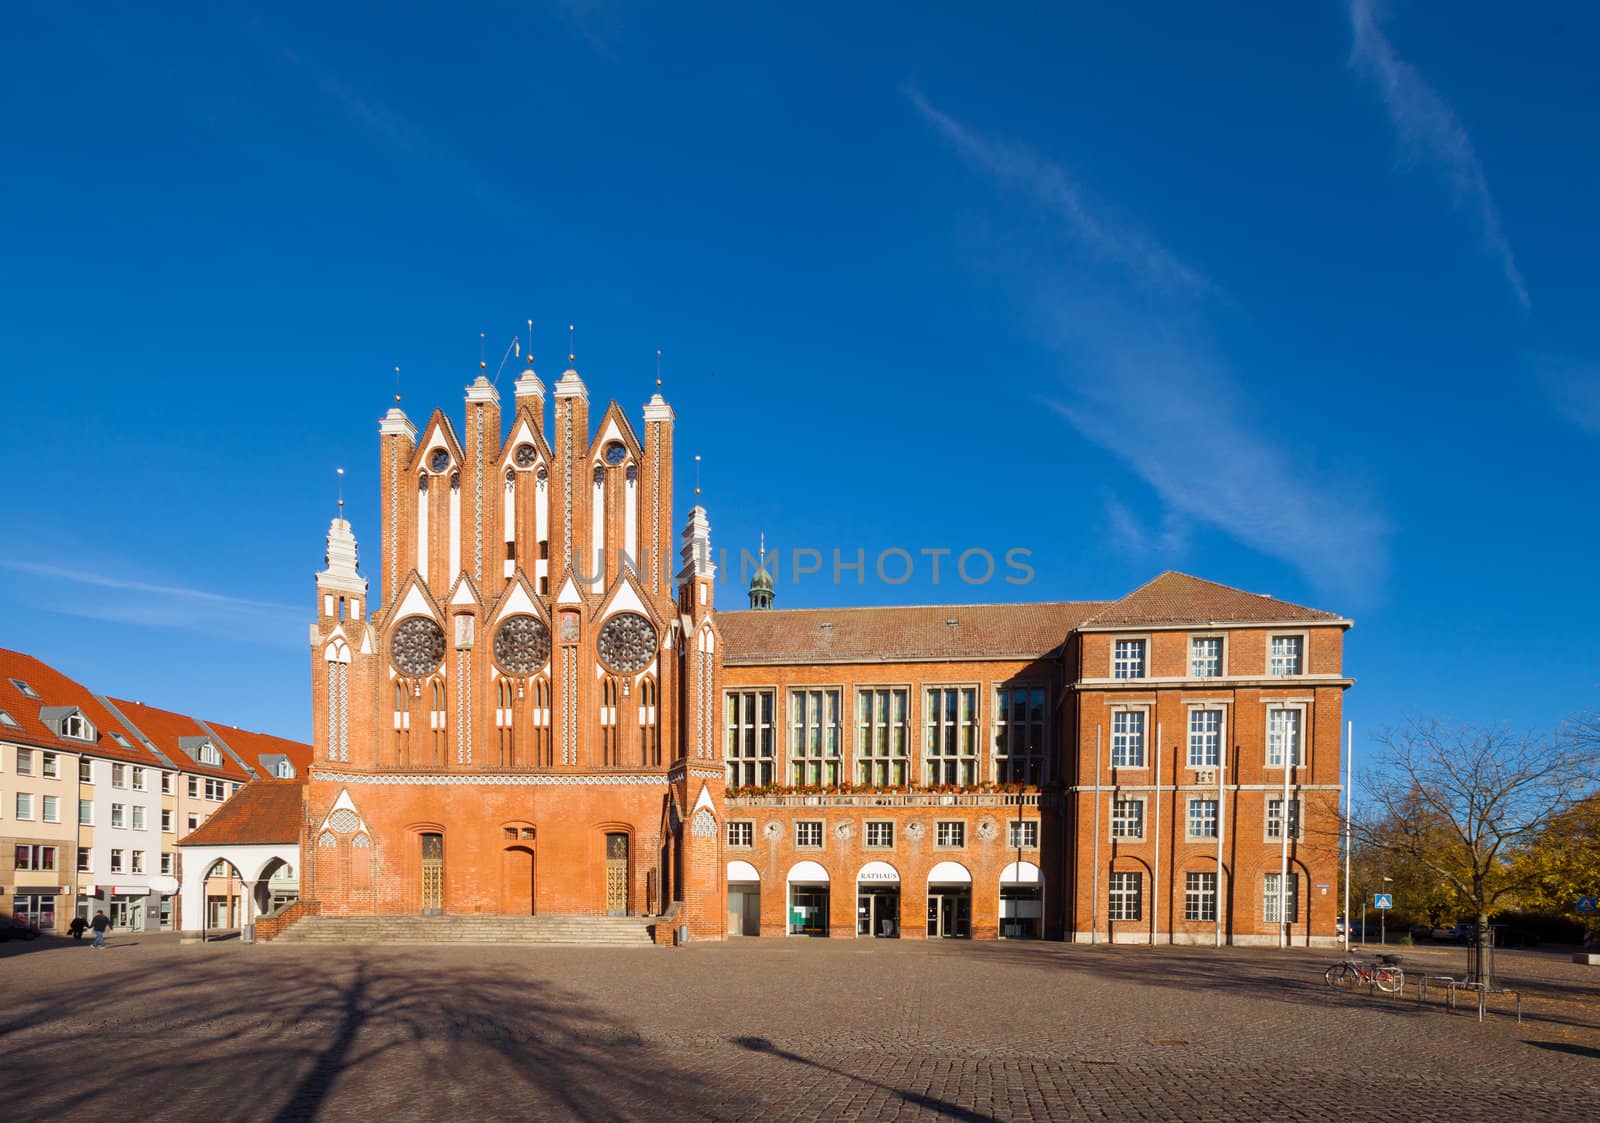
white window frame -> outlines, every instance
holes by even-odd
[[[175,812],[170,809],[163,809],[161,812],[161,827],[162,833],[175,833],[174,826],[174,820]]]
[[[47,823],[60,823],[60,799],[58,795],[46,793],[41,795],[41,821]]]
[[[119,762],[114,762],[111,767],[111,784],[113,788],[127,789],[127,765]]]
[[[15,799],[15,818],[20,821],[34,821],[33,792],[17,792]]]
[[[1193,841],[1214,840],[1218,837],[1220,820],[1220,805],[1216,795],[1192,795],[1188,797],[1185,809],[1185,820],[1186,838]],[[1210,804],[1209,831],[1196,832],[1197,819],[1195,811],[1197,805]],[[1207,818],[1203,815],[1197,820],[1203,829]]]
[[[982,777],[982,757],[981,738],[984,725],[982,710],[984,692],[980,683],[924,683],[922,690],[922,741],[923,783],[929,787],[944,784],[969,787],[975,786]],[[943,709],[944,695],[952,691],[956,692],[958,703],[956,719],[947,721]],[[955,751],[933,752],[937,732],[942,747],[947,734],[955,740]],[[970,720],[962,722],[959,711],[963,694],[971,696]],[[937,716],[930,714],[936,691],[940,702],[940,711]],[[955,779],[946,779],[947,772],[954,772]]]
[[[1286,923],[1278,914],[1279,892],[1278,885],[1279,871],[1269,871],[1263,874],[1263,918],[1265,923],[1272,924]],[[1300,882],[1299,873],[1292,867],[1288,873],[1287,911],[1288,915],[1287,924],[1299,923],[1299,911],[1298,907]]]
[[[144,805],[132,805],[130,809],[130,829],[143,831],[145,828],[146,817]]]
[[[895,822],[891,820],[867,820],[864,825],[863,836],[863,844],[865,849],[878,850],[893,850],[895,845]],[[874,828],[887,828],[888,842],[873,841]]]
[[[1264,703],[1265,767],[1274,770],[1283,769],[1288,755],[1277,748],[1279,759],[1273,760],[1276,746],[1273,729],[1273,714],[1277,711],[1290,711],[1296,713],[1296,741],[1293,768],[1305,767],[1309,754],[1309,740],[1308,703],[1301,701],[1269,700]]]
[[[1186,871],[1184,895],[1184,921],[1194,923],[1216,922],[1217,916],[1219,883],[1216,872],[1212,870],[1199,871]]]
[[[753,820],[740,819],[727,821],[727,845],[734,849],[753,849],[755,837],[755,825]],[[739,841],[735,839],[736,829],[738,834],[746,836],[745,840]]]
[[[125,852],[123,848],[111,848],[110,853],[110,863],[109,872],[114,873],[124,873],[124,854]]]
[[[1149,766],[1150,757],[1149,744],[1151,736],[1151,707],[1147,705],[1124,705],[1110,708],[1111,726],[1108,759],[1113,770],[1146,770]],[[1117,758],[1118,748],[1117,741],[1118,733],[1116,728],[1118,716],[1123,714],[1136,714],[1140,716],[1139,756],[1136,763],[1118,763]]]
[[[1142,922],[1143,888],[1142,871],[1111,871],[1108,880],[1108,920],[1120,922]]]
[[[1226,633],[1200,633],[1190,635],[1188,649],[1188,677],[1203,680],[1226,677],[1228,648]],[[1203,675],[1196,672],[1196,645],[1201,642],[1213,642],[1218,645],[1217,662],[1216,673]]]
[[[826,831],[824,820],[796,820],[794,824],[794,849],[813,851],[823,849]],[[810,828],[815,828],[815,842],[802,840],[802,828],[806,828],[805,833],[808,837],[812,833]]]
[[[1227,756],[1228,722],[1228,704],[1224,702],[1208,702],[1189,703],[1186,709],[1185,760],[1187,769],[1212,769],[1221,767]],[[1215,711],[1219,715],[1216,742],[1217,761],[1197,764],[1195,756],[1195,714]]]
[[[1267,793],[1266,806],[1264,816],[1264,838],[1269,841],[1278,842],[1282,840],[1282,794]],[[1298,791],[1290,795],[1289,808],[1291,825],[1294,829],[1289,837],[1291,842],[1304,839],[1304,805]]]
[[[965,820],[937,820],[935,824],[935,849],[944,850],[961,850],[966,848]]]
[[[1039,849],[1039,821],[1029,819],[1017,820],[1008,820],[1008,850],[1014,851],[1018,849],[1029,850]]]
[[[854,734],[853,755],[854,772],[857,782],[871,787],[901,787],[914,783],[915,735],[918,714],[912,684],[875,683],[859,685],[854,689],[851,716]],[[904,698],[903,717],[897,722],[893,715],[895,698],[897,694]],[[862,702],[869,695],[872,699],[870,719],[862,719]],[[881,693],[885,696],[885,714],[880,722],[878,711],[878,697]],[[872,751],[881,740],[887,750],[882,754]]]
[[[796,786],[837,786],[846,780],[847,756],[844,748],[847,693],[843,685],[822,685],[791,686],[785,693],[786,751],[789,767],[788,780]],[[825,719],[815,714],[826,714],[828,695],[832,695],[833,719],[831,730]],[[803,719],[798,709],[803,698]]]
[[[1150,667],[1151,639],[1150,635],[1126,635],[1113,633],[1111,637],[1110,652],[1110,678],[1117,681],[1140,681],[1150,678]],[[1139,644],[1139,654],[1138,674],[1127,674],[1121,673],[1123,661],[1119,654],[1119,647],[1124,644]]]
[[[126,805],[121,803],[112,803],[111,808],[110,827],[117,829],[124,829],[126,825]]]
[[[1114,793],[1111,805],[1110,820],[1110,837],[1116,841],[1138,842],[1144,840],[1144,827],[1146,819],[1145,797],[1139,796],[1125,796]],[[1131,819],[1127,815],[1118,816],[1121,807],[1137,807],[1136,815]],[[1129,826],[1130,821],[1137,827],[1137,831],[1130,831]]]
[[[763,786],[774,782],[781,757],[779,741],[782,719],[777,686],[728,687],[723,693],[723,753],[729,787]],[[767,703],[766,718],[762,717],[762,701]],[[744,713],[747,703],[751,712]]]
[[[1304,631],[1288,631],[1274,630],[1267,635],[1265,675],[1270,678],[1292,678],[1306,675],[1309,650],[1309,633]],[[1280,639],[1295,639],[1298,645],[1297,669],[1291,673],[1280,673],[1275,670],[1276,658],[1274,651],[1274,643]]]
[[[80,826],[95,826],[95,804],[93,800],[79,799],[79,817],[78,821]]]
[[[130,784],[131,790],[140,791],[147,791],[146,770],[140,766],[132,766],[130,776]]]
[[[52,752],[44,751],[41,758],[41,778],[52,779],[59,779],[59,754]]]
[[[994,683],[988,698],[992,709],[991,732],[991,755],[993,762],[993,780],[998,783],[1046,784],[1050,777],[1051,697],[1049,688],[1044,682],[1018,681]],[[1011,712],[1017,692],[1025,695],[1023,720],[1013,720]],[[1037,723],[1031,718],[1034,692],[1040,694],[1040,717]],[[1036,728],[1038,736],[1035,744],[1032,738]]]

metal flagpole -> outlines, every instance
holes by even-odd
[[[1152,895],[1152,919],[1151,942],[1153,947],[1157,941],[1159,930],[1160,896],[1159,882],[1161,869],[1160,860],[1160,844],[1161,800],[1162,724],[1158,721],[1155,754],[1155,779],[1153,833],[1154,849]]]
[[[1225,719],[1228,711],[1224,711],[1223,727],[1218,733],[1218,776],[1216,829],[1217,833],[1215,920],[1216,924],[1216,947],[1223,947],[1222,924],[1224,843],[1225,803],[1224,783],[1227,754],[1226,747],[1226,733],[1229,727]]]
[[[1280,863],[1279,901],[1280,947],[1290,947],[1290,931],[1286,912],[1287,895],[1289,821],[1289,801],[1290,779],[1291,746],[1286,735],[1281,742],[1282,760],[1284,775],[1283,793],[1280,811],[1280,834],[1281,840]],[[1298,739],[1293,746],[1296,757],[1298,753]]]
[[[1346,786],[1344,898],[1343,910],[1344,922],[1344,949],[1348,954],[1350,943],[1351,916],[1349,909],[1352,855],[1352,822],[1353,762],[1353,722],[1347,722]]]
[[[1094,782],[1093,864],[1091,916],[1091,944],[1097,943],[1098,919],[1099,855],[1101,782],[1102,736],[1102,725],[1097,724],[1096,739],[1096,766]]]

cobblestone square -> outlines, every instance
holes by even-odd
[[[1593,1119],[1600,1092],[1600,978],[1554,953],[1500,953],[1504,980],[1525,990],[1525,1023],[1519,1026],[1503,1001],[1485,1023],[1404,997],[1335,995],[1321,981],[1332,952],[1089,947],[1055,944],[752,940],[668,950],[435,946],[320,948],[223,943],[183,947],[167,934],[118,936],[106,952],[59,941],[0,945],[0,982],[9,1000],[0,1027],[0,1087],[11,1118],[316,1119],[1286,1119]],[[1458,971],[1461,949],[1405,949],[1408,970]]]

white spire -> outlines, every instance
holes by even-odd
[[[682,533],[680,556],[683,564],[679,577],[714,579],[716,568],[711,559],[710,526],[706,511],[702,506],[696,505],[691,510],[688,521]]]
[[[331,522],[326,541],[325,569],[316,575],[319,589],[337,590],[365,595],[368,583],[358,573],[358,546],[349,521],[342,518],[335,518]]]

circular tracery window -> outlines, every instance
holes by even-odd
[[[432,673],[442,662],[445,650],[445,637],[439,625],[429,617],[414,616],[402,621],[396,628],[391,641],[392,662],[401,672],[409,676],[422,676]]]
[[[516,675],[532,674],[548,660],[551,648],[551,634],[546,624],[538,618],[530,615],[515,615],[505,620],[496,631],[494,641],[494,657],[506,672]]]
[[[532,466],[536,458],[536,451],[534,445],[525,443],[517,447],[514,453],[514,462],[518,467],[525,468]]]
[[[608,620],[600,630],[597,643],[599,657],[610,669],[622,673],[636,673],[644,669],[656,655],[657,639],[655,629],[645,617],[634,613],[621,613]]]

